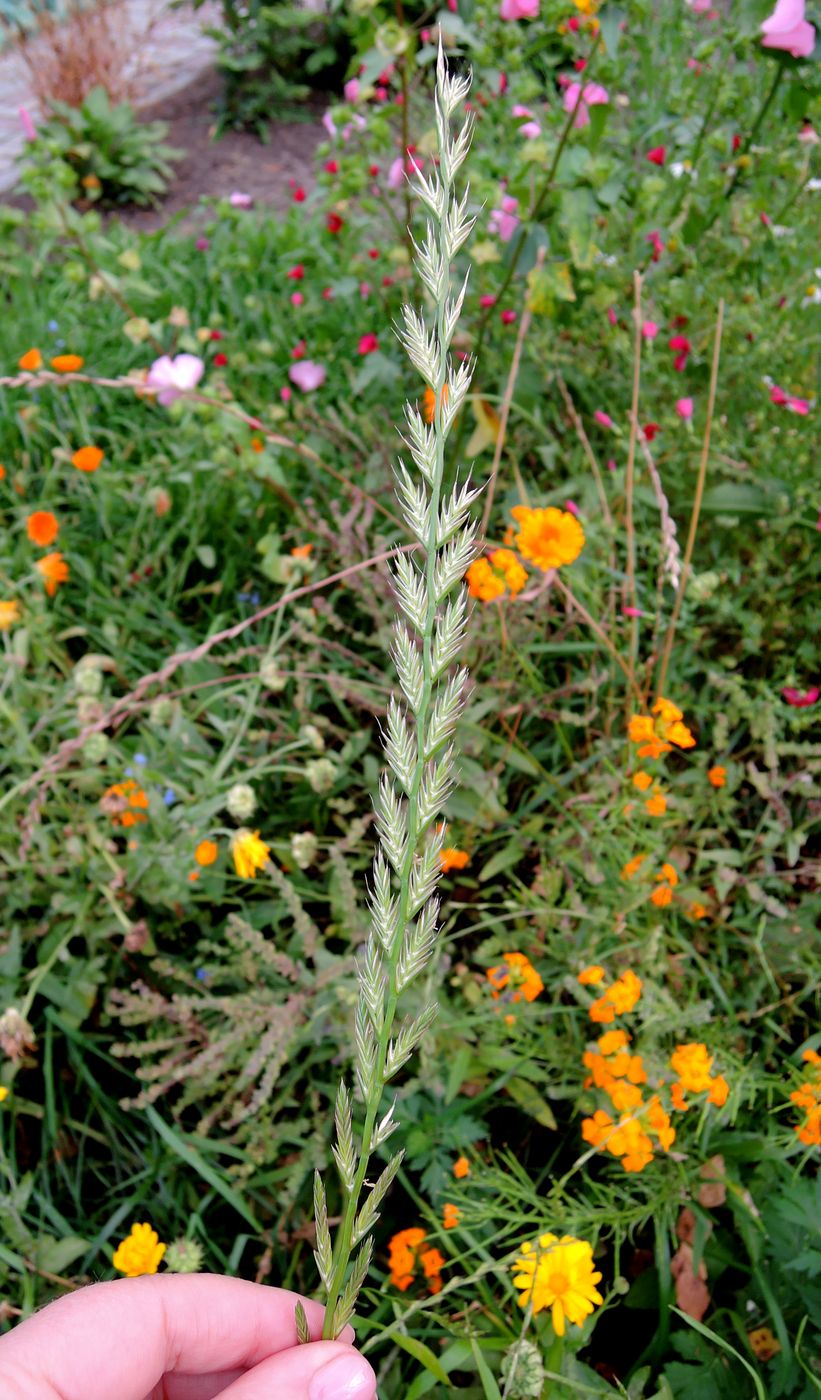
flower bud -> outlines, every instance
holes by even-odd
[[[311,724],[306,724],[300,727],[299,735],[302,740],[318,752],[323,752],[325,748],[325,741],[323,735],[315,725]]]
[[[248,822],[252,817],[256,809],[256,797],[253,790],[249,784],[240,782],[233,785],[227,794],[226,807],[231,816],[238,822]]]
[[[83,745],[82,752],[85,762],[92,764],[101,763],[106,758],[110,744],[108,736],[100,731],[90,735]]]
[[[204,1251],[202,1245],[197,1241],[181,1238],[169,1244],[165,1252],[164,1263],[167,1271],[183,1274],[195,1273],[201,1270],[204,1259]]]
[[[272,657],[266,657],[260,667],[260,678],[267,689],[275,693],[283,692],[287,684],[287,678],[280,668],[276,659]]]
[[[75,690],[81,695],[95,697],[101,694],[103,687],[103,674],[96,666],[80,662],[74,669],[72,679]]]
[[[313,831],[306,831],[301,833],[294,833],[291,838],[291,853],[294,861],[300,869],[305,870],[313,864],[318,850],[318,841]]]
[[[313,791],[319,795],[327,794],[333,787],[337,778],[337,768],[329,758],[320,758],[307,763],[305,771],[307,780]]]

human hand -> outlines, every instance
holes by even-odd
[[[215,1400],[375,1400],[376,1384],[371,1366],[353,1349],[350,1327],[339,1342],[317,1341],[297,1346],[294,1311],[299,1296],[288,1291],[215,1275],[177,1275],[165,1274],[96,1284],[60,1299],[0,1338],[0,1395],[3,1400]],[[321,1336],[324,1310],[319,1304],[302,1299],[312,1338]]]

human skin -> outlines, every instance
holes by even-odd
[[[303,1303],[312,1339],[321,1337],[324,1308],[289,1291],[218,1276],[163,1274],[96,1284],[59,1299],[0,1338],[0,1395],[3,1400],[216,1400],[376,1400],[376,1381],[369,1363],[352,1348],[353,1334],[349,1327],[338,1342],[318,1340],[297,1346],[294,1311],[297,1300]]]

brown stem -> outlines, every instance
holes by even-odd
[[[665,687],[675,632],[688,579],[697,531],[705,484],[716,395],[724,313],[724,298],[719,301],[713,348],[706,423],[693,505],[679,584],[666,634],[659,672],[657,693],[663,696]]]

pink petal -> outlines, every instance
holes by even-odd
[[[289,368],[289,379],[306,393],[319,388],[326,378],[327,370],[322,366],[309,360],[301,360]]]

